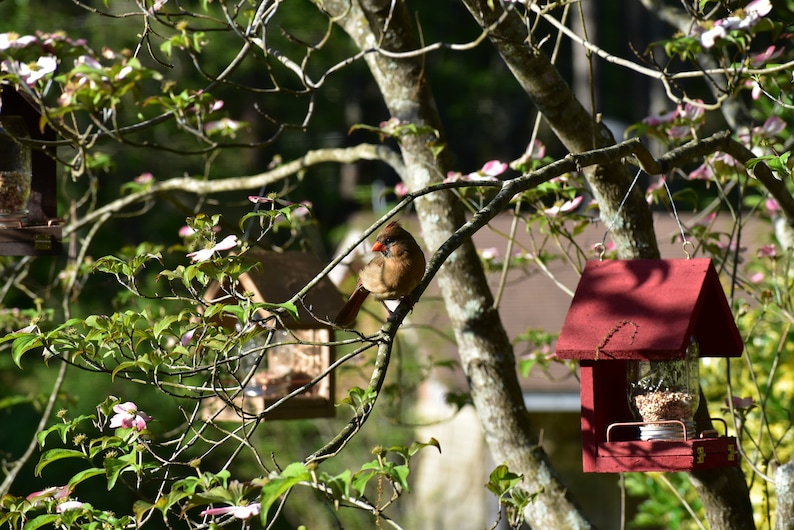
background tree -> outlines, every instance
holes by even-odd
[[[781,36],[790,11],[758,0],[748,4],[643,2],[649,12],[678,31],[666,40],[619,43],[619,52],[588,39],[588,22],[578,5],[465,0],[430,6],[405,2],[184,2],[139,0],[63,6],[63,16],[90,29],[55,33],[27,2],[3,4],[3,82],[28,96],[60,136],[58,158],[64,169],[62,208],[69,253],[62,261],[5,258],[3,294],[5,329],[22,331],[5,337],[17,365],[42,348],[48,365],[60,367],[49,398],[28,398],[43,411],[34,443],[14,450],[3,492],[29,471],[37,444],[43,448],[35,473],[63,458],[81,461],[67,486],[26,499],[6,497],[3,516],[10,523],[101,520],[116,526],[182,518],[202,525],[211,517],[269,520],[268,508],[297,484],[396,525],[383,513],[405,489],[409,460],[423,444],[379,452],[371,463],[345,461],[342,450],[367,422],[383,388],[407,304],[378,333],[353,335],[351,359],[372,350],[369,381],[349,392],[352,417],[337,433],[317,436],[317,450],[268,461],[249,441],[266,415],[252,415],[230,432],[199,421],[200,402],[215,393],[222,377],[238,373],[244,358],[235,347],[251,337],[248,325],[230,335],[209,317],[230,308],[202,298],[203,289],[213,279],[226,286],[253,265],[245,256],[249,247],[310,249],[322,255],[343,210],[396,185],[390,209],[363,234],[373,233],[390,216],[415,206],[430,260],[415,299],[437,278],[476,410],[495,461],[506,463],[492,483],[515,526],[522,517],[534,528],[586,528],[592,525],[551,465],[524,410],[513,349],[471,237],[499,213],[510,211],[530,230],[551,236],[527,258],[541,268],[555,254],[580,270],[591,249],[576,248],[576,234],[585,224],[602,219],[620,259],[658,257],[650,206],[680,204],[693,195],[692,208],[729,211],[736,225],[727,235],[693,225],[697,250],[719,262],[748,342],[764,341],[731,384],[755,396],[750,405],[726,401],[736,429],[746,438],[744,468],[691,475],[711,528],[745,528],[772,518],[751,505],[748,482],[771,488],[775,466],[789,461],[781,441],[791,423],[778,391],[789,328],[788,253],[769,248],[740,268],[741,229],[746,216],[794,220],[794,201],[788,191],[788,43]],[[602,116],[624,104],[620,91],[597,106],[595,78],[589,103],[578,101],[555,62],[566,45],[610,80],[615,71],[662,88],[669,101],[668,112],[649,116],[625,115],[637,140],[617,144]],[[179,403],[155,440],[146,437],[151,417],[123,399],[95,396],[96,414],[66,415],[48,430],[69,365],[150,386]],[[103,474],[111,487],[121,476],[141,500],[133,508],[63,507],[76,487]],[[249,477],[210,472],[209,460],[223,468],[248,457],[258,471]],[[263,308],[244,293],[232,291],[241,324]],[[266,306],[278,321],[300,304],[312,281],[282,305]],[[391,483],[395,497],[372,499],[365,486],[373,478]],[[635,182],[637,167],[655,178],[647,194]],[[191,234],[175,245],[173,235],[187,216]],[[79,449],[49,449],[58,434]],[[372,185],[368,192],[351,191],[350,180]],[[539,136],[549,143],[553,158],[540,154]],[[317,282],[339,263],[351,246],[318,275]],[[110,280],[118,282],[119,293],[109,301]],[[790,483],[782,465],[777,487]],[[24,399],[9,396],[7,403],[19,409]],[[580,34],[567,29],[578,16]],[[304,219],[308,198],[314,221]],[[53,377],[37,366],[35,378]],[[468,175],[454,169],[484,167]],[[240,211],[254,210],[237,225]],[[482,164],[495,157],[508,163]]]

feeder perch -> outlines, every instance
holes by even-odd
[[[16,256],[33,255],[58,255],[62,253],[62,233],[61,220],[57,218],[56,175],[56,165],[53,147],[33,147],[26,141],[54,142],[56,133],[48,126],[42,127],[40,113],[33,103],[9,85],[0,83],[0,255]]]
[[[327,370],[334,360],[334,348],[328,344],[334,340],[333,327],[317,319],[326,320],[338,310],[339,294],[331,281],[325,278],[308,292],[302,303],[298,303],[299,319],[282,319],[285,328],[263,331],[241,345],[239,351],[251,354],[241,361],[241,372],[247,373],[260,352],[264,351],[264,356],[244,389],[231,399],[234,406],[230,406],[227,399],[216,397],[206,398],[202,404],[202,417],[214,421],[241,421],[241,410],[248,414],[259,414],[285,396],[302,387]],[[284,303],[317,275],[324,265],[316,256],[301,252],[289,252],[279,253],[252,249],[245,255],[260,261],[259,266],[240,276],[235,289],[239,292],[253,293],[253,302]],[[335,414],[334,392],[335,380],[333,371],[316,384],[280,404],[265,415],[265,420],[331,417]],[[215,282],[205,293],[206,300],[217,303],[231,302],[232,298]],[[239,324],[233,315],[225,314],[220,324],[232,331]],[[259,317],[265,319],[270,315],[262,313]]]
[[[738,455],[735,437],[727,436],[725,421],[719,418],[701,419],[695,413],[700,395],[697,367],[699,357],[738,357],[742,354],[743,344],[711,259],[629,260],[591,261],[586,264],[556,346],[556,355],[562,359],[580,360],[580,376],[583,467],[584,472],[675,471],[738,466]]]

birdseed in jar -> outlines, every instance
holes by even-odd
[[[17,171],[0,171],[0,215],[4,215],[24,213],[26,209],[31,190],[30,174],[25,172]]]
[[[668,420],[690,420],[694,412],[692,407],[693,403],[692,397],[688,392],[656,391],[635,396],[635,404],[640,415],[643,421],[648,422]]]

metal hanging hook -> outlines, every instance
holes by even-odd
[[[689,250],[686,250],[689,248],[693,253],[695,248],[693,243],[689,240],[685,238],[682,244],[682,249],[686,257],[686,259],[691,259],[692,256]]]
[[[598,255],[598,257],[599,261],[603,261],[605,254],[606,250],[606,246],[603,242],[599,242],[599,243],[594,244],[593,248],[594,250]]]

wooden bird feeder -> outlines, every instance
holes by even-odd
[[[62,233],[61,220],[57,218],[56,173],[56,163],[52,147],[34,148],[24,142],[26,138],[41,142],[52,142],[56,139],[54,131],[46,124],[42,129],[40,112],[32,103],[10,85],[0,83],[0,255],[16,256],[33,255],[58,255],[62,253]]]
[[[696,369],[698,357],[738,357],[742,354],[743,344],[716,272],[709,259],[589,261],[585,267],[556,346],[556,355],[562,359],[578,359],[580,363],[581,411],[583,466],[584,472],[674,471],[738,466],[736,438],[727,436],[725,421],[717,417],[702,422],[692,416],[700,395]],[[665,378],[674,383],[689,381],[695,388],[685,391],[667,386]]]
[[[331,281],[326,278],[308,292],[302,304],[298,304],[299,319],[283,320],[284,328],[262,332],[239,347],[241,352],[252,351],[247,358],[254,362],[257,350],[265,352],[253,376],[243,390],[230,399],[218,396],[205,399],[202,405],[202,417],[214,421],[240,421],[244,414],[259,414],[286,396],[308,384],[326,371],[334,360],[334,348],[328,344],[334,340],[333,327],[317,319],[326,320],[338,310],[340,300],[338,292]],[[251,249],[246,255],[259,261],[261,265],[240,276],[236,291],[252,293],[254,302],[282,303],[286,301],[317,275],[324,265],[316,256],[301,252],[288,252],[280,253]],[[333,370],[320,381],[280,404],[265,415],[265,420],[331,417],[335,414],[334,392],[335,379]],[[215,282],[204,295],[209,301],[222,303],[233,299]],[[232,330],[239,324],[231,314],[223,316],[222,325]],[[242,371],[248,372],[251,366]]]

